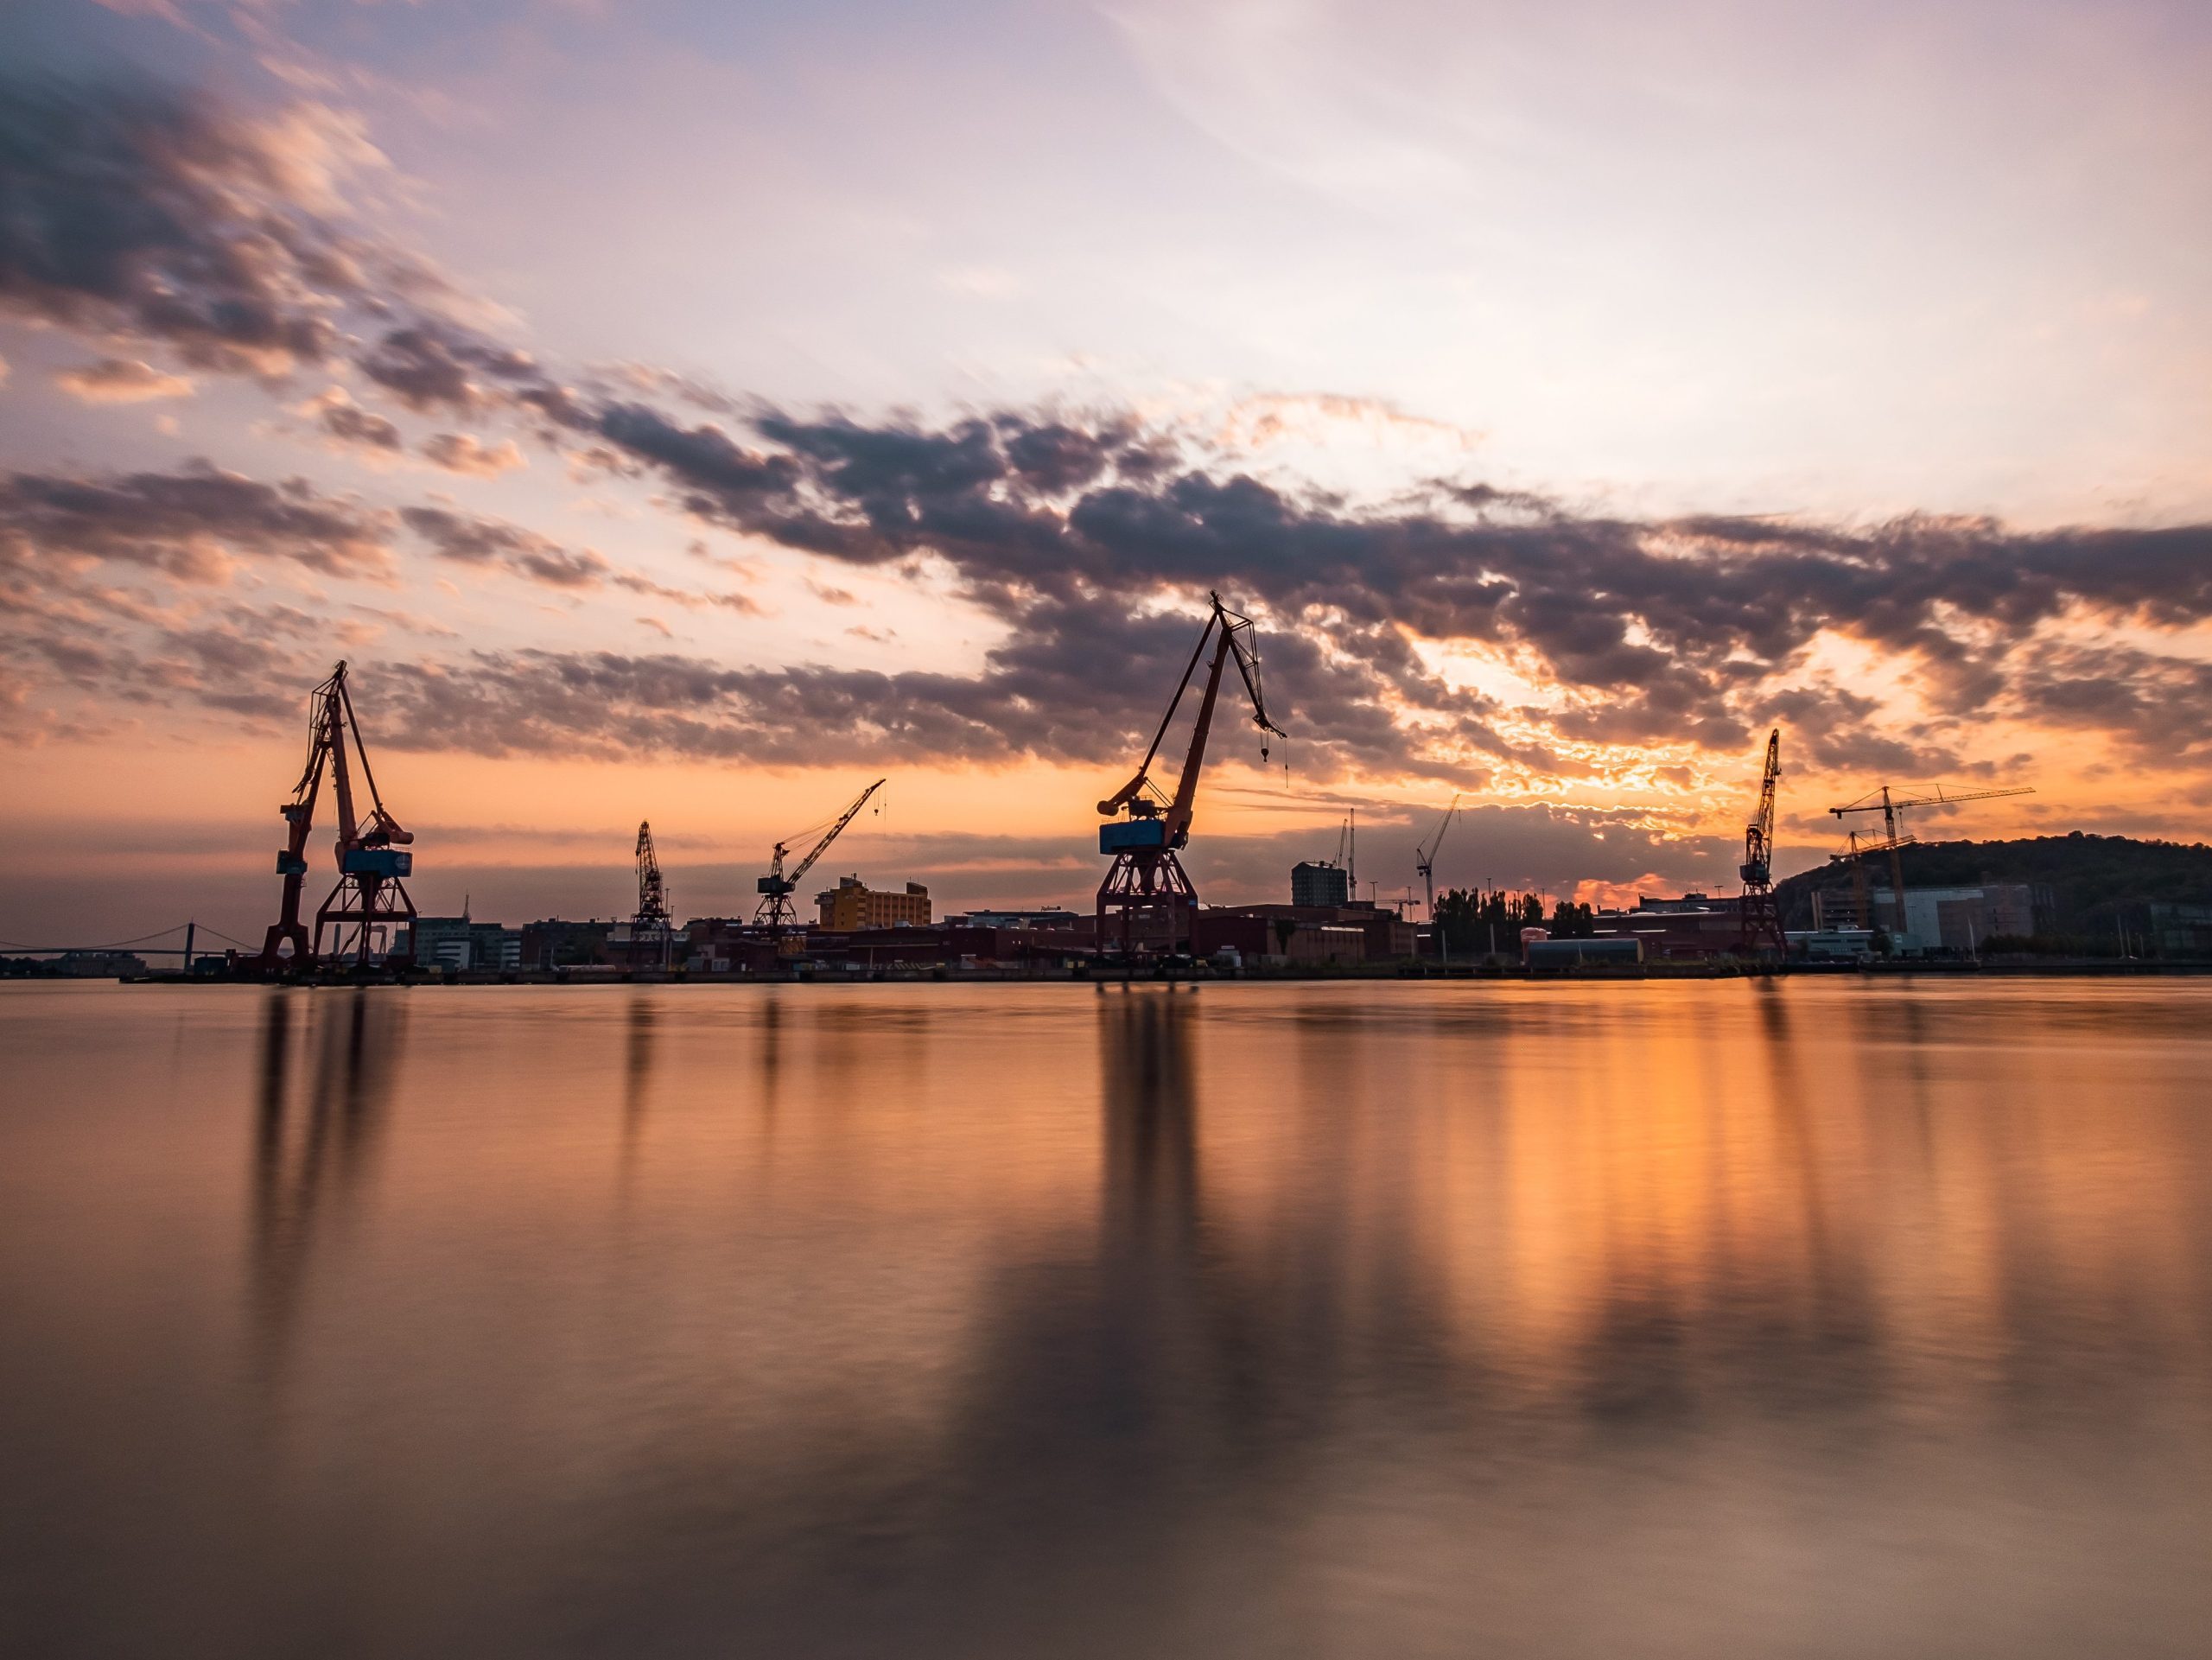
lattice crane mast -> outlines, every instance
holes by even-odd
[[[1773,891],[1771,872],[1779,766],[1779,728],[1771,730],[1766,747],[1759,798],[1755,817],[1745,827],[1745,859],[1738,870],[1743,887],[1739,905],[1740,932],[1743,948],[1749,953],[1766,949],[1786,957],[1787,944]]]
[[[1856,873],[1860,871],[1859,861],[1866,855],[1886,852],[1889,857],[1896,936],[1901,942],[1909,932],[1900,849],[1917,840],[1904,830],[1900,815],[1908,808],[1950,805],[2035,793],[2033,786],[2015,786],[1948,794],[1938,785],[1932,794],[1903,794],[1886,783],[1855,801],[1828,810],[1840,820],[1851,814],[1879,811],[1883,816],[1885,837],[1878,843],[1859,843],[1854,836],[1851,852],[1836,857],[1851,861]],[[1854,877],[1860,895],[1861,922],[1871,928],[1872,920],[1866,913],[1863,873]]]
[[[1433,925],[1435,920],[1435,904],[1433,873],[1434,858],[1458,811],[1461,795],[1457,792],[1432,840],[1424,846],[1417,846],[1416,869],[1423,881],[1427,915]]]
[[[279,918],[267,932],[260,961],[264,971],[283,967],[282,945],[292,944],[291,969],[302,970],[327,959],[342,962],[349,956],[363,967],[388,950],[393,932],[404,924],[411,934],[416,911],[400,879],[411,875],[411,833],[403,829],[381,801],[346,685],[347,665],[341,659],[330,677],[311,693],[308,759],[290,800],[278,809],[290,828],[288,845],[276,855],[276,869],[283,879]],[[340,817],[334,853],[340,881],[318,911],[311,938],[299,916],[314,811],[326,770],[331,777]],[[370,796],[371,811],[365,823],[357,818],[348,757],[350,746]]]
[[[1198,898],[1177,855],[1188,843],[1196,794],[1224,667],[1233,658],[1251,703],[1253,722],[1262,732],[1261,760],[1268,759],[1267,735],[1286,735],[1268,714],[1262,684],[1255,625],[1249,618],[1228,609],[1216,593],[1210,595],[1211,612],[1180,680],[1137,771],[1119,791],[1097,803],[1097,811],[1109,821],[1099,826],[1099,851],[1114,858],[1096,894],[1096,912],[1102,950],[1107,938],[1106,919],[1110,911],[1121,917],[1122,955],[1131,956],[1135,924],[1164,921],[1167,951],[1174,952],[1190,938],[1185,919],[1195,915]],[[1149,779],[1149,770],[1210,641],[1213,646],[1213,658],[1173,798],[1163,799]]]
[[[657,946],[665,969],[672,947],[672,929],[665,885],[651,833],[649,821],[640,821],[634,849],[638,884],[638,905],[631,924],[632,957]]]
[[[784,865],[790,851],[787,842],[779,841],[772,849],[771,872],[759,878],[756,887],[762,896],[755,912],[755,925],[766,925],[778,934],[796,925],[796,916],[789,897],[813,865],[887,779],[880,779],[867,786],[787,875]],[[794,832],[792,841],[807,832]]]

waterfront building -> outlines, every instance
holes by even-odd
[[[1329,861],[1300,862],[1293,868],[1291,905],[1301,907],[1332,907],[1347,906],[1351,899],[1349,874],[1345,868]]]
[[[820,913],[819,926],[825,931],[845,932],[901,925],[928,926],[932,919],[930,895],[925,885],[906,882],[903,894],[871,889],[855,875],[841,877],[836,887],[815,896]]]
[[[520,932],[520,964],[531,970],[548,970],[557,968],[606,964],[614,960],[609,955],[608,939],[614,925],[610,921],[546,919],[524,925]]]
[[[1939,951],[1972,955],[1993,937],[2024,938],[2044,930],[2055,908],[2050,888],[2024,883],[1993,883],[1974,886],[1905,887],[1905,930],[1901,949],[1910,955]],[[1869,887],[1869,903],[1874,922],[1895,932],[1896,910],[1892,888],[1885,886]],[[1822,919],[1832,913],[1816,910],[1816,921],[1822,926],[1834,925]]]
[[[1639,944],[1639,961],[1692,960],[1739,954],[1743,951],[1741,910],[1734,901],[1707,901],[1702,895],[1690,895],[1681,900],[1641,901],[1635,910],[1600,910],[1592,919],[1594,938],[1633,940]]]
[[[1541,929],[1522,930],[1523,959],[1531,972],[1557,971],[1584,967],[1625,968],[1637,966],[1645,960],[1641,940],[1628,935],[1571,938],[1529,938],[1545,932]]]
[[[395,944],[396,954],[409,955],[418,967],[457,970],[512,970],[522,966],[524,930],[475,920],[465,914],[456,917],[419,917]]]
[[[943,919],[947,926],[1052,931],[1064,929],[1077,931],[1087,935],[1095,932],[1096,919],[1093,915],[1074,912],[1053,904],[1033,909],[982,909],[949,915]]]

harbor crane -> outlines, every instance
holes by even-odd
[[[1424,885],[1427,916],[1433,925],[1435,921],[1435,900],[1433,877],[1433,869],[1435,855],[1459,810],[1461,794],[1456,792],[1447,811],[1431,841],[1424,846],[1417,846],[1416,868]]]
[[[1745,826],[1744,862],[1738,869],[1743,886],[1739,906],[1741,944],[1747,954],[1767,949],[1786,957],[1787,943],[1773,891],[1771,872],[1779,766],[1779,728],[1771,729],[1766,749],[1756,817]]]
[[[868,785],[833,823],[787,875],[785,863],[790,851],[789,843],[810,832],[794,832],[788,841],[778,841],[772,850],[771,872],[760,877],[755,887],[761,896],[754,917],[755,926],[764,925],[779,936],[798,924],[790,896],[808,871],[887,779],[880,779]]]
[[[381,801],[347,688],[347,665],[341,659],[330,677],[311,693],[307,761],[290,799],[278,809],[289,827],[288,844],[276,854],[276,868],[283,880],[279,919],[269,927],[259,961],[264,973],[284,968],[283,945],[291,945],[289,967],[296,973],[327,962],[365,965],[387,954],[394,931],[405,925],[411,943],[416,910],[401,880],[411,875],[411,833],[403,829]],[[334,849],[340,881],[317,912],[312,937],[300,919],[302,892],[308,865],[305,851],[325,771],[331,776],[340,819]],[[368,791],[372,808],[366,822],[358,819],[348,759],[349,745]]]
[[[1917,840],[1904,830],[1901,814],[1909,808],[1952,805],[2035,793],[2033,786],[2013,786],[1948,794],[1939,785],[1931,794],[1900,794],[1896,787],[1885,783],[1855,801],[1828,810],[1840,821],[1850,814],[1879,812],[1883,815],[1884,838],[1878,843],[1860,843],[1853,835],[1851,852],[1834,858],[1850,860],[1856,873],[1854,884],[1860,896],[1860,921],[1871,928],[1873,919],[1866,913],[1863,872],[1859,862],[1868,854],[1886,853],[1889,858],[1896,937],[1902,941],[1909,932],[1900,849]]]
[[[1262,731],[1261,760],[1268,758],[1268,735],[1287,736],[1268,715],[1262,690],[1255,626],[1251,619],[1226,607],[1217,593],[1211,593],[1211,612],[1173,697],[1135,774],[1120,790],[1099,802],[1099,852],[1114,860],[1096,894],[1099,947],[1105,948],[1109,913],[1120,919],[1123,962],[1132,960],[1140,926],[1146,940],[1164,937],[1167,952],[1174,955],[1189,939],[1198,906],[1197,894],[1177,855],[1187,845],[1195,798],[1224,667],[1232,658],[1250,701],[1253,723]],[[1173,799],[1163,798],[1148,776],[1166,731],[1211,641],[1212,661]]]
[[[672,928],[665,887],[651,833],[649,821],[641,821],[634,846],[638,885],[638,905],[630,926],[632,959],[657,946],[664,970],[668,966],[672,945]]]

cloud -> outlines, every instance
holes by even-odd
[[[341,343],[336,315],[347,305],[388,307],[391,295],[429,287],[433,279],[416,263],[334,227],[324,215],[349,177],[382,166],[382,158],[339,115],[304,105],[269,123],[244,120],[209,98],[145,83],[86,86],[59,80],[11,79],[0,95],[0,308],[75,330],[162,341],[194,368],[273,376],[327,359]]]
[[[298,412],[309,416],[321,433],[336,441],[340,447],[357,448],[386,457],[399,455],[404,445],[399,428],[388,418],[362,409],[340,387],[333,386],[318,398],[302,407]]]
[[[421,453],[441,468],[457,474],[487,478],[528,465],[517,443],[511,439],[488,447],[467,434],[440,433],[423,442]]]
[[[399,679],[385,695],[397,697],[412,746],[482,754],[647,754],[804,764],[820,756],[824,739],[835,739],[855,760],[893,755],[1002,760],[1024,752],[1039,740],[1044,729],[1014,730],[1000,690],[957,675],[882,675],[824,668],[743,670],[679,656],[528,651],[481,654],[452,664],[427,665]],[[1070,730],[1084,727],[1079,712],[1071,712]]]
[[[165,373],[140,360],[111,357],[81,367],[59,372],[54,377],[56,385],[84,402],[96,404],[124,404],[193,396],[194,383],[185,378]]]
[[[18,567],[41,561],[99,562],[156,569],[181,581],[222,581],[232,556],[293,562],[331,578],[388,578],[387,519],[353,500],[327,496],[301,479],[273,486],[218,469],[203,460],[176,472],[72,476],[19,473],[0,476],[0,559]]]
[[[926,553],[950,565],[969,596],[1027,631],[1045,607],[1117,596],[1132,609],[1217,587],[1327,649],[1310,657],[1286,646],[1294,712],[1355,747],[1384,701],[1441,718],[1433,735],[1438,756],[1512,749],[1495,710],[1421,669],[1412,639],[1469,643],[1521,656],[1567,701],[1514,712],[1576,741],[1624,745],[1667,741],[1734,751],[1766,722],[1776,685],[1824,635],[1849,639],[1906,659],[1938,715],[1962,719],[2014,694],[2024,643],[2042,629],[2095,617],[2175,629],[2212,617],[2212,526],[2019,531],[1992,519],[1912,516],[1866,530],[1787,520],[1698,518],[1649,520],[1582,513],[1535,494],[1447,483],[1374,507],[1188,461],[1123,417],[1085,424],[1004,410],[936,429],[760,412],[736,435],[626,403],[600,410],[593,429],[676,485],[680,506],[694,518],[851,564],[884,565]],[[1904,747],[1873,745],[1863,731],[1852,753],[1903,759]],[[1924,761],[1942,748],[1919,742],[1908,752]]]
[[[358,359],[362,372],[410,408],[420,411],[442,410],[457,415],[475,415],[512,400],[517,389],[540,389],[548,385],[544,375],[528,353],[496,343],[454,322],[424,319],[387,332]]]
[[[531,581],[563,589],[588,589],[599,587],[610,570],[607,561],[590,549],[575,552],[531,531],[499,520],[435,507],[410,506],[400,511],[400,517],[440,557],[466,564],[499,567]]]
[[[674,588],[635,572],[620,572],[610,579],[614,584],[632,592],[664,599],[690,609],[713,607],[726,609],[744,615],[766,615],[766,608],[749,596],[734,591],[707,592]]]
[[[995,764],[1030,759],[1122,764],[1147,741],[1164,695],[1185,665],[1198,631],[1187,616],[1131,617],[1112,603],[1091,602],[1038,616],[1032,629],[991,651],[977,675],[920,671],[885,672],[812,665],[741,669],[690,656],[535,651],[484,653],[421,667],[395,690],[410,703],[405,718],[414,743],[476,753],[644,753],[803,765],[830,745],[855,760],[958,760]],[[1379,760],[1396,755],[1396,739],[1386,713],[1370,707],[1365,717],[1348,712],[1325,732],[1300,739],[1307,758],[1366,752]],[[1215,757],[1247,753],[1240,717],[1226,715],[1216,724]],[[1373,684],[1353,677],[1347,693],[1373,696]]]
[[[572,463],[655,481],[690,520],[899,579],[922,569],[1000,623],[1005,638],[973,674],[859,677],[806,665],[737,670],[679,658],[516,654],[432,665],[453,743],[529,746],[539,733],[706,754],[781,754],[794,709],[842,741],[944,757],[1104,756],[1148,734],[1162,690],[1180,673],[1209,588],[1262,617],[1268,690],[1314,776],[1375,768],[1478,782],[1498,767],[1587,776],[1592,752],[1653,745],[1739,753],[1775,718],[1789,719],[1818,765],[1897,770],[1967,765],[1976,725],[2005,717],[2197,759],[2187,723],[2204,702],[2202,650],[2159,639],[2212,620],[2212,525],[2023,531],[1991,519],[1910,516],[1868,528],[1793,519],[1621,516],[1454,477],[1380,500],[1353,501],[1128,415],[988,409],[943,424],[781,410],[634,365],[565,381],[530,352],[472,324],[427,264],[353,227],[342,203],[385,164],[350,119],[314,103],[251,122],[201,97],[143,86],[87,89],[48,81],[11,85],[0,107],[0,308],[82,334],[150,340],[193,368],[265,376],[349,360],[377,397],[490,434],[438,433],[420,453],[447,470],[486,477],[522,463],[521,436],[552,442]],[[358,574],[384,558],[386,521],[359,506],[200,469],[84,480],[17,474],[0,507],[10,557],[98,557],[213,579],[229,552],[294,558]],[[401,517],[436,556],[580,594],[608,585],[689,606],[758,609],[743,595],[688,593],[501,521],[413,506]],[[1325,398],[1249,399],[1228,439],[1263,451],[1317,423],[1421,430],[1429,447],[1464,451],[1473,436],[1435,430],[1391,407]],[[326,397],[314,414],[325,435],[372,454],[399,454],[404,438],[385,416]],[[1840,640],[1885,664],[1920,708],[1905,721],[1820,658]],[[1529,693],[1492,695],[1432,668],[1436,646],[1507,664]],[[601,715],[561,693],[577,679],[606,683]],[[273,537],[257,527],[284,513],[301,527]]]

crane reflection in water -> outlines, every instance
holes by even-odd
[[[322,994],[283,988],[265,993],[258,1043],[251,1185],[251,1256],[256,1348],[264,1379],[276,1374],[310,1277],[310,1267],[334,1219],[356,1199],[383,1134],[404,1036],[406,1002],[368,988]],[[296,1079],[295,1028],[302,1028],[307,1048],[307,1077]]]

